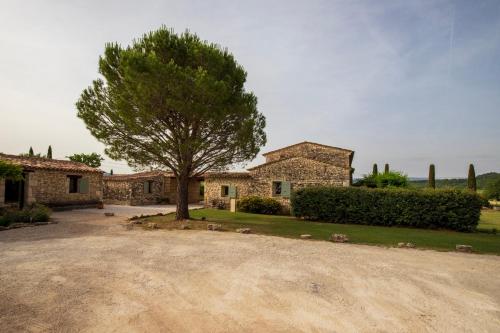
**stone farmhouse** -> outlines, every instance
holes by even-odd
[[[103,195],[105,204],[136,205],[167,204],[173,204],[177,203],[177,181],[173,173],[161,171],[151,171],[132,174],[112,175],[105,175],[103,179]],[[201,185],[203,177],[191,179],[189,184],[188,193],[188,203],[200,203],[203,199],[201,192]]]
[[[103,175],[102,171],[76,162],[42,158],[0,154],[0,159],[19,165],[23,168],[24,180],[20,181],[0,179],[0,206],[13,206],[22,207],[28,204],[39,203],[52,207],[71,206],[94,206],[100,203],[130,205],[177,204],[177,181],[172,172],[154,171],[116,175]],[[190,180],[189,186],[188,203],[204,202],[205,206],[229,206],[230,199],[237,199],[250,196],[272,197],[281,202],[285,209],[289,206],[291,191],[308,186],[332,185],[337,186],[349,186],[352,181],[352,163],[354,151],[310,142],[303,142],[263,154],[266,159],[265,163],[251,168],[244,172],[213,172]]]
[[[22,208],[27,205],[38,203],[53,207],[75,206],[84,207],[95,206],[102,201],[102,171],[77,162],[42,158],[0,154],[0,159],[22,167],[24,179],[20,181],[15,181],[7,179],[0,179],[0,207],[5,206]]]
[[[289,207],[289,202],[291,191],[308,186],[319,186],[323,185],[338,186],[349,186],[352,182],[352,164],[354,152],[350,150],[309,142],[302,142],[263,154],[266,159],[265,163],[251,168],[246,172],[209,173],[205,175],[204,190],[206,206],[214,206],[224,201],[226,208],[231,198],[236,199],[251,196],[272,197],[280,201],[285,208]]]

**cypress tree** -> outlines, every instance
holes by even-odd
[[[434,189],[436,188],[435,177],[435,168],[434,164],[430,164],[429,168],[429,172],[428,183],[429,187]]]
[[[32,147],[30,145],[29,154],[27,154],[31,157],[34,156],[34,152]]]
[[[468,189],[473,190],[471,191],[476,191],[477,189],[476,179],[474,165],[472,164],[469,165],[468,178]]]
[[[386,173],[386,174],[390,172],[389,164],[387,163],[385,164],[384,173]]]
[[[113,175],[113,169],[110,170],[110,175]]]
[[[374,176],[378,175],[378,167],[376,163],[373,164],[373,169],[372,173]]]
[[[47,156],[45,156],[49,159],[52,159],[52,149],[51,145],[49,145],[47,153]]]

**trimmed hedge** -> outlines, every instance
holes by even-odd
[[[245,197],[241,199],[238,203],[238,210],[243,212],[261,214],[265,214],[276,215],[282,211],[282,207],[280,203],[276,200],[271,198],[264,198],[256,196],[248,196],[250,197]]]
[[[471,191],[445,190],[416,190],[394,189],[375,189],[346,187],[311,187],[298,190],[292,194],[291,203],[293,215],[311,220],[340,223],[389,226],[404,226],[408,227],[444,229],[463,231],[473,231],[477,226],[480,216],[480,211],[485,202],[483,198]]]

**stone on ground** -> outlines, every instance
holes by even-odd
[[[471,253],[473,250],[472,246],[470,245],[456,245],[456,251],[460,252]]]
[[[348,236],[344,234],[332,234],[329,240],[333,242],[344,243],[344,242],[348,242],[349,240]]]

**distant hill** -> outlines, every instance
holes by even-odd
[[[450,188],[463,189],[467,187],[467,178],[456,178],[454,179],[436,179],[436,188]],[[492,172],[480,175],[476,176],[477,186],[478,189],[484,189],[487,184],[495,180],[500,179],[500,173]],[[421,180],[410,180],[410,184],[415,187],[419,188],[427,186],[427,179],[423,179]]]

